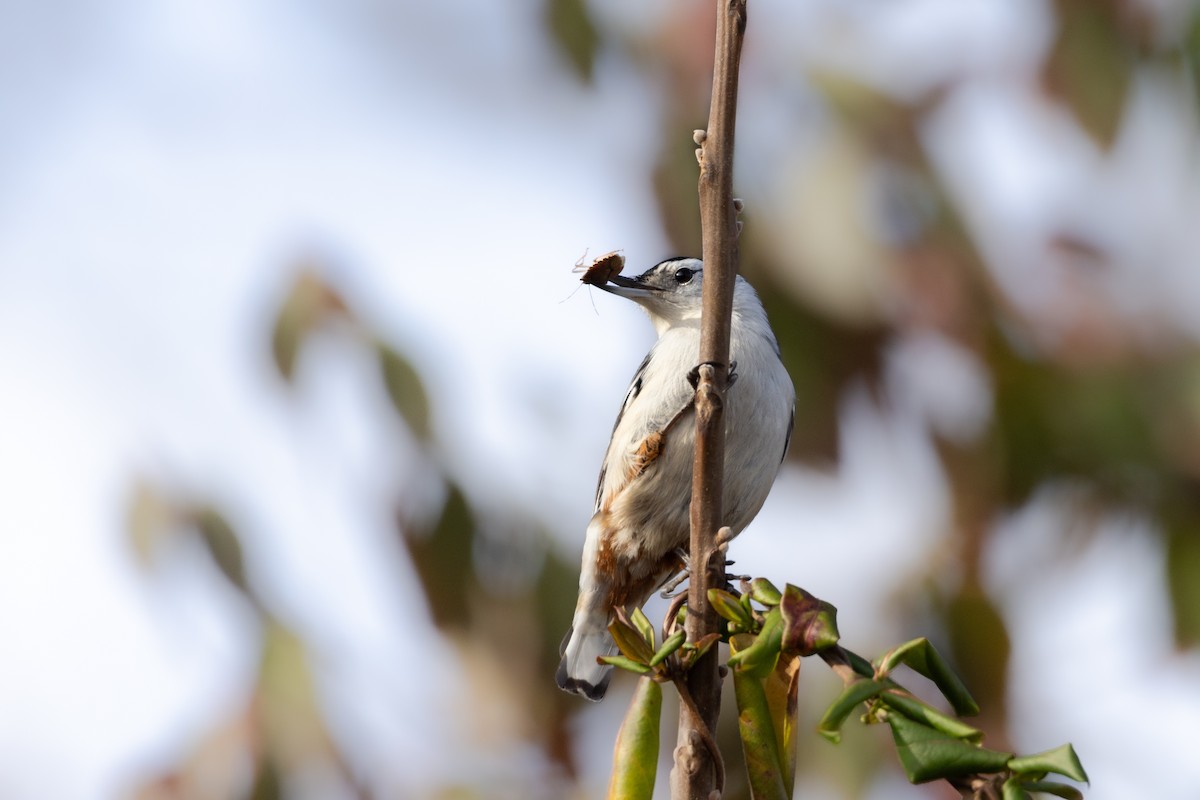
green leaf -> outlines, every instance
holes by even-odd
[[[685,669],[688,668],[707,653],[711,648],[715,644],[721,639],[721,635],[717,633],[711,633],[702,637],[696,643],[685,643],[683,647],[683,653],[681,660]],[[747,634],[737,634],[737,636],[750,636]]]
[[[753,629],[753,619],[746,612],[739,598],[731,593],[720,588],[713,588],[708,591],[708,599],[716,613],[731,623],[738,626],[742,630],[748,631]]]
[[[890,708],[916,721],[950,736],[977,744],[982,741],[983,736],[982,732],[956,719],[947,716],[911,696],[896,689],[890,689],[880,694],[880,700]]]
[[[643,612],[641,608],[635,608],[630,616],[630,620],[635,628],[642,636],[652,650],[655,646],[655,632],[652,624]]]
[[[1034,781],[1022,784],[1023,788],[1030,792],[1046,794],[1049,794],[1069,800],[1083,800],[1084,796],[1082,792],[1077,788],[1063,783],[1046,781]]]
[[[656,652],[649,662],[650,667],[656,666],[663,661],[682,646],[686,638],[686,631],[679,630],[668,638]]]
[[[788,800],[790,795],[785,786],[785,768],[776,735],[776,730],[762,680],[743,671],[735,670],[733,676],[735,696],[739,713],[738,719],[739,731],[753,800]]]
[[[899,664],[905,664],[920,674],[933,681],[954,708],[956,713],[962,716],[971,716],[979,713],[979,708],[960,678],[953,672],[946,661],[926,638],[922,637],[900,645],[887,653],[875,662],[876,671],[881,677],[889,675]]]
[[[783,619],[782,646],[784,652],[807,657],[838,643],[839,637],[836,621],[836,607],[791,584],[787,584],[778,607]]]
[[[734,651],[726,663],[734,669],[744,671],[760,679],[769,674],[774,667],[779,656],[783,632],[783,624],[780,612],[778,608],[771,610],[766,616],[761,630],[748,647]],[[740,641],[740,636],[731,638],[731,650],[735,647],[735,641]]]
[[[590,17],[584,0],[546,0],[546,21],[548,28],[560,50],[568,59],[579,78],[585,82],[590,82],[592,78],[594,60],[599,41],[599,36]]]
[[[778,588],[765,578],[757,578],[750,582],[749,593],[752,599],[765,606],[771,607],[779,605],[782,598],[782,594]]]
[[[645,664],[622,655],[614,655],[612,656],[600,656],[599,660],[605,663],[634,673],[640,675],[646,675],[652,671],[651,667]]]
[[[845,721],[858,705],[878,696],[886,687],[884,683],[869,679],[855,681],[848,685],[827,709],[818,725],[818,733],[835,744],[839,742],[841,737],[841,729]]]
[[[662,696],[662,686],[648,677],[639,681],[618,735],[614,751],[613,769],[608,792],[608,800],[652,800],[659,755]]]
[[[1009,761],[1008,768],[1015,773],[1043,774],[1048,773],[1059,774],[1080,782],[1088,783],[1088,777],[1073,747],[1069,743],[1047,751],[1029,756],[1015,757]]]
[[[800,656],[780,658],[771,674],[763,681],[763,685],[778,745],[784,785],[789,798],[794,790],[797,750],[798,710],[798,683],[801,665]]]
[[[608,628],[618,648],[624,656],[643,665],[648,665],[655,653],[639,631],[630,624],[615,618]]]
[[[929,674],[960,715],[970,716],[978,712],[978,705],[963,684],[969,684],[987,708],[1003,708],[1007,695],[1008,664],[1011,646],[1005,622],[996,605],[975,581],[967,581],[946,603],[942,613],[950,641],[951,655],[963,674],[961,679],[941,661],[940,668],[945,670],[947,684]]]
[[[399,413],[415,436],[425,442],[431,438],[430,405],[424,386],[418,374],[410,362],[389,346],[381,342],[376,342],[376,350],[386,390],[393,406]]]
[[[900,762],[911,783],[921,783],[944,778],[957,777],[979,773],[998,772],[1005,768],[1012,755],[979,747],[915,721],[900,713],[889,713],[886,720],[891,727]]]
[[[1002,786],[1002,800],[1033,800],[1030,794],[1027,793],[1021,783],[1013,779],[1008,779]]]

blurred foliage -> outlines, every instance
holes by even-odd
[[[844,66],[853,60],[805,60],[756,52],[753,6],[746,57],[759,60],[742,81],[762,80],[773,111],[804,111],[779,136],[738,139],[776,147],[737,156],[756,173],[749,186],[741,269],[760,291],[797,389],[797,424],[789,459],[807,466],[835,464],[846,393],[859,386],[885,411],[895,399],[886,368],[894,345],[915,334],[933,334],[969,356],[989,379],[991,409],[978,429],[952,435],[930,427],[947,486],[951,522],[925,574],[912,575],[903,607],[933,610],[933,619],[909,619],[942,648],[986,710],[989,741],[1006,750],[1007,674],[1012,635],[1001,604],[981,577],[997,521],[1027,505],[1045,488],[1068,484],[1087,500],[1069,509],[1072,523],[1056,537],[1087,536],[1103,511],[1140,514],[1160,546],[1178,646],[1200,644],[1200,357],[1195,340],[1153,309],[1132,320],[1102,288],[1125,256],[1103,234],[1054,219],[1032,275],[1070,287],[1033,310],[1012,297],[975,238],[961,192],[951,191],[927,155],[928,128],[946,93],[977,78],[967,67],[917,91],[891,93]],[[525,508],[479,507],[469,481],[450,473],[434,416],[438,406],[408,355],[417,344],[391,342],[363,318],[317,263],[304,263],[282,295],[269,344],[278,374],[294,389],[312,336],[347,336],[378,361],[381,393],[411,436],[420,472],[433,476],[441,498],[405,498],[392,517],[425,595],[428,613],[463,665],[465,704],[502,719],[502,735],[532,745],[571,786],[581,739],[571,721],[581,705],[553,688],[557,648],[575,600],[577,563],[559,558]],[[137,794],[140,798],[285,797],[301,772],[324,771],[350,796],[365,795],[326,724],[310,644],[273,615],[234,519],[217,501],[141,480],[131,490],[128,508],[130,547],[148,570],[186,540],[199,544],[232,591],[245,598],[263,632],[262,666],[247,705]],[[590,84],[601,50],[659,88],[659,136],[646,180],[672,253],[697,253],[700,239],[691,130],[705,126],[712,48],[712,7],[674,2],[649,24],[607,28],[586,0],[545,0],[542,30],[572,76]],[[1118,0],[1054,0],[1048,52],[1031,73],[986,77],[1064,111],[1109,159],[1121,140],[1138,79],[1153,70],[1192,76],[1189,90],[1199,103],[1200,13]],[[880,739],[849,730],[837,751],[802,734],[819,712],[800,694],[799,772],[816,770],[849,798],[866,796],[884,762]],[[749,786],[736,778],[737,713],[726,712],[716,736],[731,765],[725,800],[749,797]],[[895,740],[915,753],[931,729],[900,725]],[[445,796],[487,796],[488,786],[446,786]],[[496,580],[494,571],[512,563],[536,566],[509,580]],[[743,108],[739,126],[763,125]],[[1047,765],[1017,762],[1031,776]]]
[[[596,53],[600,40],[584,0],[545,0],[545,17],[548,30],[561,53],[565,56],[577,76],[585,83],[591,82]]]

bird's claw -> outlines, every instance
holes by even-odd
[[[700,378],[700,368],[706,365],[715,368],[721,366],[720,362],[710,361],[705,361],[688,371],[687,380],[693,390],[697,390]],[[738,375],[736,371],[737,365],[737,361],[731,361],[729,365],[726,387],[732,386],[737,379]]]

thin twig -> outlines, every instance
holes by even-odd
[[[695,398],[696,437],[691,509],[690,566],[686,628],[689,641],[696,642],[718,630],[718,618],[706,598],[709,588],[725,586],[724,557],[715,558],[717,528],[722,524],[723,467],[725,443],[724,394],[728,386],[730,334],[734,287],[737,271],[737,223],[732,190],[734,136],[739,63],[746,20],[746,0],[716,0],[717,24],[711,104],[707,129],[695,136],[700,169],[698,189],[702,231],[702,253],[705,269],[701,325],[700,366]],[[716,648],[712,648],[690,668],[686,678],[689,703],[680,705],[679,742],[691,742],[693,730],[700,736],[716,728],[721,690]],[[671,787],[674,800],[709,798],[721,766],[718,753],[713,752],[709,769],[702,763],[694,770],[685,770],[677,761]]]

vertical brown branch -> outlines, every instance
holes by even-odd
[[[723,469],[725,442],[724,395],[727,387],[731,320],[738,253],[736,221],[732,190],[733,158],[738,74],[746,17],[746,0],[717,0],[717,26],[712,95],[707,132],[697,138],[700,171],[698,191],[702,226],[704,271],[700,376],[696,396],[696,440],[691,511],[689,607],[686,628],[689,640],[696,641],[717,629],[717,617],[707,601],[708,588],[724,585],[724,558],[717,551],[716,535],[722,520]],[[671,783],[673,800],[706,800],[715,787],[714,754],[700,744],[705,732],[715,731],[720,699],[717,651],[715,647],[688,672],[688,689],[695,703],[695,712],[684,705],[680,711],[679,742]]]

